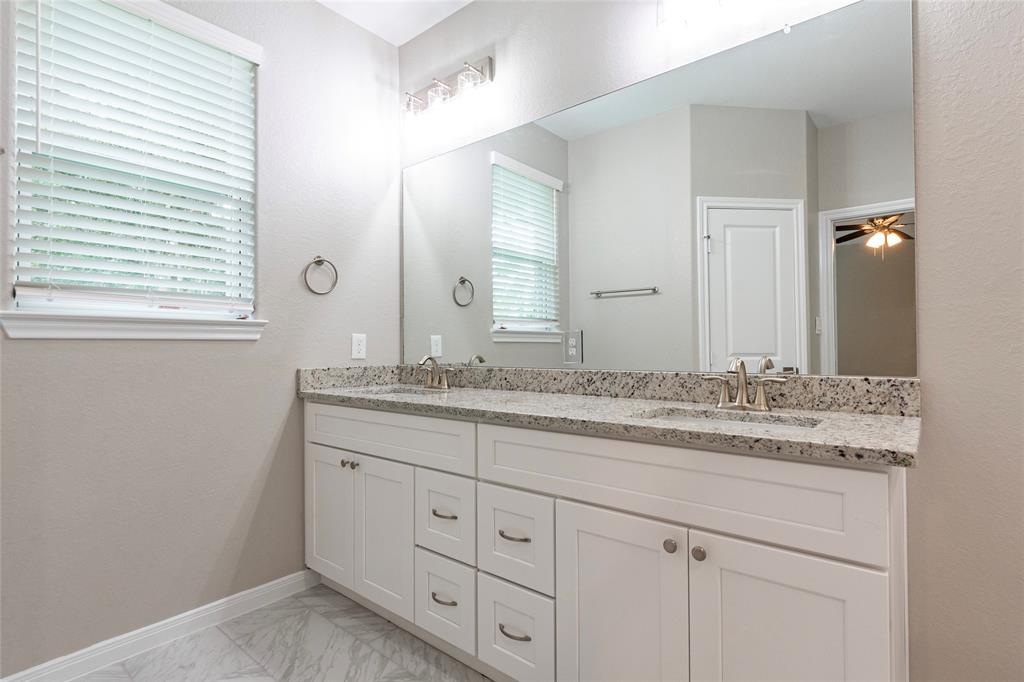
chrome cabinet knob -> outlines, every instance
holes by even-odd
[[[707,551],[701,546],[696,546],[691,549],[691,554],[694,559],[698,561],[704,561],[707,557]]]
[[[666,539],[663,543],[663,547],[666,552],[670,554],[674,554],[677,550],[678,546],[676,541],[672,539]]]

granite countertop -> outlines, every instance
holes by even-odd
[[[712,405],[674,401],[471,388],[453,388],[447,391],[430,391],[408,384],[336,387],[299,386],[300,397],[314,402],[562,432],[676,446],[684,446],[752,455],[777,456],[844,463],[914,467],[920,431],[920,418],[821,410],[777,409],[769,413],[719,411]]]

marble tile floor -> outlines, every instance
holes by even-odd
[[[216,626],[211,627],[80,678],[74,682],[413,682],[484,682],[487,678],[358,604],[320,584],[308,590]]]

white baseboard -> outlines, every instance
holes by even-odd
[[[313,571],[304,570],[222,599],[128,633],[103,641],[86,648],[3,678],[0,682],[68,682],[78,677],[101,669],[135,655],[211,626],[216,625],[314,586],[320,582],[320,576]]]

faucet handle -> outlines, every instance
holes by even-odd
[[[745,363],[742,357],[738,356],[732,356],[730,359],[730,363],[727,371],[731,373],[737,373],[741,367],[745,367]]]
[[[754,410],[768,413],[771,409],[767,397],[765,388],[765,384],[770,383],[776,383],[781,384],[787,382],[787,378],[776,376],[758,376],[754,379],[756,386],[756,391],[754,403]]]
[[[721,383],[721,388],[717,406],[720,408],[727,406],[731,401],[730,388],[730,379],[726,376],[714,374],[706,374],[701,376],[702,379],[707,380],[717,381]]]

